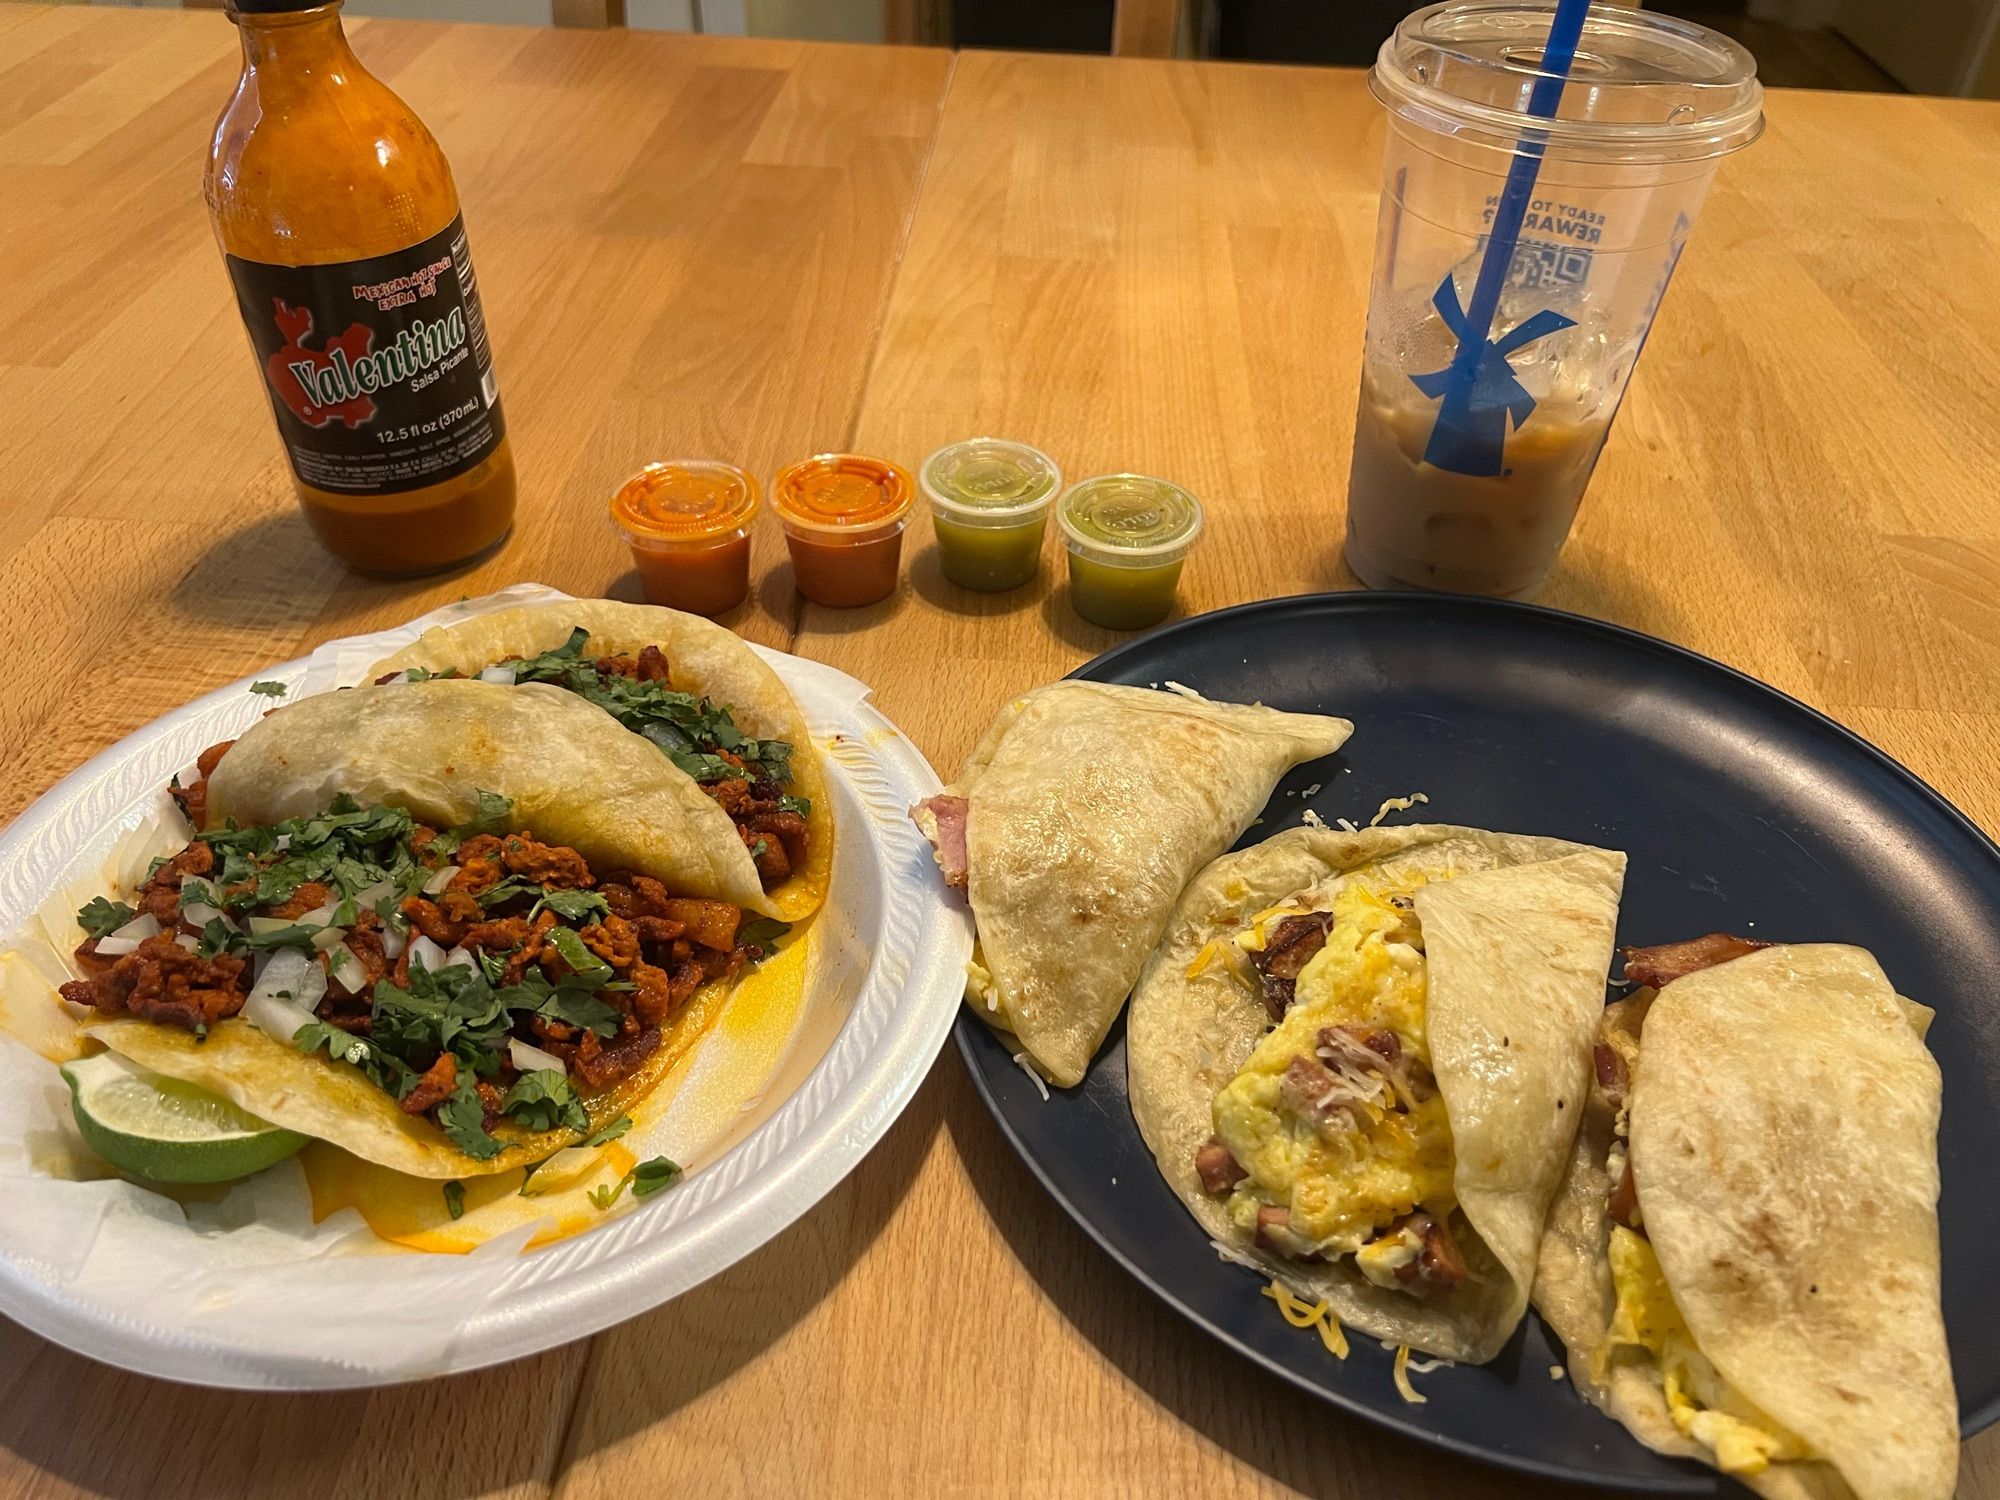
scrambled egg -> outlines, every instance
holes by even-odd
[[[1217,1135],[1248,1175],[1232,1192],[1227,1207],[1233,1223],[1248,1235],[1256,1230],[1261,1206],[1288,1207],[1291,1232],[1321,1253],[1353,1253],[1391,1221],[1421,1206],[1442,1220],[1453,1208],[1453,1150],[1444,1102],[1436,1093],[1404,1111],[1376,1074],[1358,1081],[1363,1089],[1378,1088],[1357,1123],[1322,1124],[1286,1105],[1282,1078],[1296,1057],[1315,1057],[1320,1029],[1339,1024],[1395,1031],[1405,1053],[1428,1065],[1425,964],[1414,918],[1383,896],[1352,882],[1334,897],[1330,935],[1297,977],[1294,1003],[1278,1026],[1261,1040],[1239,1073],[1218,1095],[1213,1109]],[[1376,1278],[1393,1285],[1395,1267],[1416,1251],[1394,1241],[1370,1252]],[[1249,940],[1261,949],[1264,921],[1254,923]]]
[[[1754,1475],[1763,1472],[1771,1462],[1813,1458],[1809,1446],[1731,1388],[1699,1350],[1673,1300],[1653,1248],[1645,1237],[1621,1226],[1612,1227],[1609,1256],[1617,1303],[1605,1350],[1631,1345],[1646,1350],[1661,1365],[1666,1403],[1677,1429],[1713,1451],[1718,1467],[1730,1474]]]

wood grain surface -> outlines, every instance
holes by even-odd
[[[356,22],[356,47],[432,124],[457,168],[522,474],[522,520],[506,549],[470,571],[409,585],[357,581],[318,552],[299,519],[197,191],[207,129],[234,76],[227,25],[213,15],[0,5],[0,618],[19,665],[0,682],[0,735],[13,755],[0,816],[164,709],[321,641],[523,578],[631,598],[637,586],[599,517],[607,488],[644,459],[702,452],[764,472],[804,452],[852,445],[913,464],[942,440],[995,431],[1046,446],[1073,476],[1126,467],[1167,474],[1204,496],[1212,524],[1182,589],[1185,611],[1351,582],[1337,559],[1383,127],[1358,75],[1318,70],[812,46],[631,33]],[[995,1134],[953,1053],[861,1169],[788,1233],[705,1287],[592,1340],[490,1371],[383,1393],[263,1398],[186,1389],[108,1371],[0,1322],[0,1496],[840,1494],[1516,1494],[1528,1486],[1351,1423],[1220,1352],[1117,1271],[1049,1202]],[[1782,93],[1765,139],[1723,169],[1546,602],[1653,631],[1767,678],[1882,743],[1990,828],[2000,824],[2000,306],[1989,290],[2000,241],[2000,105]],[[754,598],[730,624],[857,674],[947,776],[1004,696],[1061,673],[1117,640],[1071,613],[1052,542],[1042,584],[994,598],[947,586],[919,521],[896,596],[860,612],[800,606],[774,528],[759,532]],[[2000,1439],[1968,1446],[1961,1493],[2000,1497]]]

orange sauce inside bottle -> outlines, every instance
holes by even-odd
[[[335,2],[274,14],[231,11],[243,44],[243,74],[216,127],[203,188],[225,254],[270,266],[329,266],[391,254],[420,244],[452,225],[460,211],[449,166],[435,140],[404,102],[360,65],[343,35]],[[511,526],[517,492],[511,445],[505,436],[471,468],[437,482],[387,493],[346,494],[293,479],[307,521],[324,546],[357,571],[386,575],[423,573],[463,562],[500,542]]]

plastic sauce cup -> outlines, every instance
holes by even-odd
[[[902,537],[917,489],[909,472],[893,462],[852,454],[821,454],[783,469],[771,482],[773,504],[785,532],[799,592],[814,602],[834,607],[854,607],[878,602],[894,591],[898,577]]]
[[[653,603],[707,615],[723,613],[744,601],[748,591],[750,551],[749,526],[761,499],[757,481],[740,468],[716,461],[688,459],[648,464],[622,486],[610,500],[610,520],[628,542],[646,599]]]
[[[1048,455],[1028,445],[983,436],[942,447],[929,455],[920,471],[920,483],[930,501],[942,572],[950,582],[971,590],[993,592],[1017,588],[1037,574],[1048,513],[1062,486],[1060,469]]]
[[[1057,508],[1058,522],[1068,537],[1071,603],[1084,620],[1110,629],[1131,630],[1156,624],[1171,611],[1185,558],[1199,536],[1203,522],[1202,506],[1190,492],[1168,481],[1130,472],[1087,478],[1067,490]]]

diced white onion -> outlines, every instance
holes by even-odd
[[[306,926],[323,925],[331,922],[338,910],[341,903],[337,900],[328,902],[294,919],[297,924]]]
[[[342,945],[346,936],[346,929],[329,926],[320,929],[312,937],[311,944],[314,949],[321,952],[327,952],[338,946]]]
[[[278,834],[274,840],[273,847],[275,852],[284,852],[288,850],[291,840],[291,834]]]
[[[446,953],[435,941],[420,933],[410,941],[409,950],[410,967],[423,969],[434,973],[446,966]]]
[[[208,903],[196,902],[182,907],[182,916],[185,921],[197,927],[205,927],[211,920],[220,920],[229,931],[241,933],[242,929],[237,922],[220,909]]]
[[[259,936],[299,925],[294,919],[279,917],[252,915],[247,920],[251,934]]]
[[[251,1024],[280,1040],[289,1042],[302,1027],[315,1020],[313,1010],[328,988],[326,975],[311,957],[294,949],[273,953],[245,1003],[244,1014]]]
[[[175,938],[176,944],[186,950],[192,952],[197,951],[199,944],[199,939],[189,934],[177,934]]]
[[[242,1014],[250,1024],[278,1041],[289,1043],[301,1029],[315,1021],[314,1015],[302,1007],[274,996],[253,994],[246,1000]]]
[[[352,993],[358,993],[367,983],[367,970],[358,955],[343,942],[328,951],[328,971],[331,979]]]
[[[566,1066],[562,1060],[554,1055],[517,1038],[509,1038],[510,1061],[517,1070],[524,1073],[545,1070],[553,1070],[566,1075]]]
[[[427,880],[423,888],[427,895],[437,895],[443,892],[460,871],[460,867],[453,865],[447,865],[442,867]]]
[[[444,955],[443,966],[448,967],[463,965],[477,969],[479,963],[472,952],[462,946],[455,946]]]
[[[354,898],[357,908],[373,912],[384,899],[397,893],[399,888],[393,880],[384,880],[368,887],[357,893]]]
[[[410,680],[409,670],[405,669],[388,678],[378,685],[389,685],[406,682]]]
[[[158,919],[149,913],[144,913],[98,940],[95,951],[102,956],[114,957],[134,953],[143,941],[160,933],[161,927]]]
[[[516,667],[504,663],[487,667],[478,674],[479,681],[513,686],[516,680]]]
[[[409,940],[406,932],[395,927],[385,925],[381,938],[385,959],[393,965],[402,955]]]

